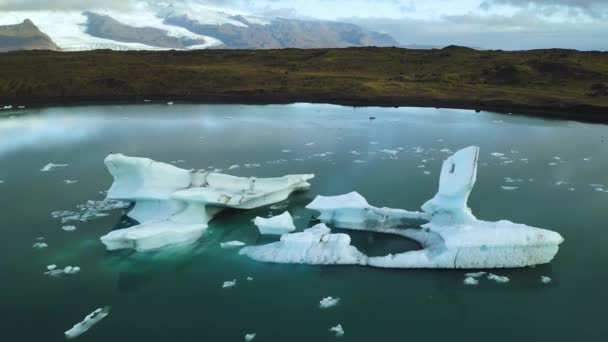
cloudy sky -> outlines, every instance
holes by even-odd
[[[230,11],[305,19],[311,18],[352,22],[374,30],[390,34],[403,44],[442,46],[453,44],[494,49],[524,49],[557,47],[590,50],[608,50],[608,0],[296,0],[174,0],[173,2],[192,2]],[[119,8],[123,10],[135,10],[144,6],[156,6],[173,1],[167,0],[0,0],[0,11],[59,9]]]

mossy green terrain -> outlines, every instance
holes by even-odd
[[[23,51],[0,54],[0,103],[40,104],[59,103],[155,100],[178,100],[202,102],[248,103],[324,102],[352,105],[405,106],[426,106],[505,111],[588,120],[608,121],[608,52],[582,52],[570,50],[482,51],[459,47],[449,47],[439,50],[414,50],[394,48],[298,49],[268,50],[218,50],[143,52],[122,52],[101,50],[84,52]]]

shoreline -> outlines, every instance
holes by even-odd
[[[145,100],[202,103],[251,104],[323,103],[357,107],[431,107],[518,114],[541,117],[608,123],[608,52],[582,52],[573,50],[481,51],[458,47],[450,47],[438,50],[419,50],[368,47],[336,49],[230,50],[160,51],[121,51],[101,50],[78,52],[29,51],[0,53],[0,105],[27,105],[31,106],[115,103],[137,103]]]
[[[464,101],[450,101],[431,99],[406,99],[400,98],[380,99],[370,98],[366,99],[344,98],[299,98],[276,100],[278,99],[258,98],[248,96],[238,97],[197,98],[193,97],[141,96],[137,97],[106,97],[98,98],[86,97],[36,100],[30,99],[4,99],[0,97],[0,108],[5,105],[13,105],[13,110],[22,105],[30,108],[99,105],[122,105],[165,104],[170,101],[177,102],[176,104],[207,104],[230,105],[285,105],[299,103],[326,104],[360,108],[377,107],[381,108],[400,107],[469,110],[475,114],[481,112],[489,112],[507,115],[520,115],[547,119],[568,120],[583,122],[608,124],[608,107],[598,107],[582,105],[573,105],[569,107],[562,106],[556,107],[509,104],[494,104],[476,103]],[[150,103],[143,102],[150,99]],[[4,111],[0,110],[0,115]]]

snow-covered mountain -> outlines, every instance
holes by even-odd
[[[61,50],[72,51],[100,49],[129,50],[199,49],[212,48],[246,48],[253,49],[276,48],[316,48],[362,46],[392,46],[398,44],[392,37],[365,29],[357,25],[336,22],[253,16],[242,13],[230,13],[201,5],[181,3],[177,5],[168,4],[162,7],[141,7],[134,11],[101,10],[81,11],[70,10],[62,11],[28,11],[0,12],[0,27],[20,23],[27,19],[31,20],[42,32],[46,33]]]

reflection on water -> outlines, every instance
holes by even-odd
[[[575,339],[597,341],[608,335],[600,305],[608,275],[604,260],[608,259],[605,204],[608,200],[606,126],[468,111],[407,108],[355,108],[308,104],[261,106],[175,105],[92,106],[25,110],[0,117],[0,230],[0,271],[5,281],[0,282],[0,317],[5,324],[0,332],[1,341],[63,341],[63,332],[98,306],[112,305],[111,315],[80,339],[90,341],[203,341],[238,341],[253,331],[260,341],[327,341],[336,339],[327,329],[340,323],[350,341],[421,339],[469,339],[567,341]],[[315,213],[304,208],[316,195],[336,195],[358,190],[373,205],[414,210],[436,192],[441,161],[451,152],[470,145],[481,146],[478,180],[469,202],[479,219],[507,219],[557,231],[566,239],[553,263],[526,269],[493,271],[512,280],[506,285],[483,279],[477,287],[463,286],[464,272],[457,270],[385,270],[354,266],[347,267],[261,264],[238,255],[238,250],[220,248],[220,242],[238,240],[250,245],[274,242],[278,237],[260,237],[251,220],[290,211],[299,230],[314,225]],[[117,210],[95,220],[70,222],[78,228],[73,232],[64,232],[60,221],[50,216],[52,211],[77,210],[77,204],[101,199],[112,181],[102,162],[109,152],[148,157],[187,169],[218,168],[237,176],[271,177],[294,173],[315,173],[311,191],[299,193],[279,205],[256,209],[226,211],[215,218],[201,240],[194,244],[148,253],[106,252],[98,238],[109,231],[136,224]],[[399,237],[335,229],[351,236],[355,246],[370,256],[419,249],[416,243]],[[80,274],[54,278],[42,274],[50,264],[80,266]],[[326,296],[341,297],[340,306],[320,312],[318,302]],[[70,164],[65,168],[39,172],[49,162]],[[40,236],[49,247],[42,249],[31,248]],[[237,279],[236,287],[222,290],[223,281]],[[540,276],[550,276],[553,282],[543,285]],[[21,329],[24,321],[36,329]],[[517,329],[504,329],[504,322]],[[71,185],[64,180],[79,180]]]

